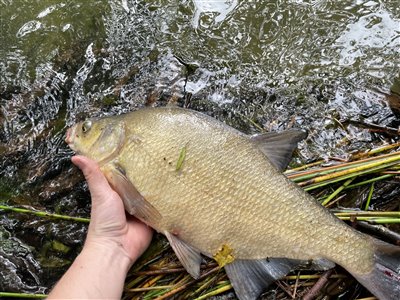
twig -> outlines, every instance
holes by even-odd
[[[207,293],[206,289],[210,287],[211,287],[211,290],[208,291],[212,291],[212,285],[219,281],[224,280],[223,282],[229,284],[229,282],[227,279],[227,275],[224,273],[220,273],[222,274],[218,274],[215,276],[210,276],[210,278],[206,278],[205,282],[200,285],[196,290],[188,295],[187,298],[191,299],[205,291],[207,295]],[[218,286],[216,288],[220,287],[222,283],[220,282]]]
[[[283,291],[291,298],[292,296],[292,294],[290,290],[291,290],[291,286],[281,280],[279,280],[275,282],[281,289]]]
[[[365,181],[353,184],[350,185],[345,188],[348,189],[349,189],[364,185],[375,182],[386,179],[390,178],[395,176],[395,174],[388,174],[380,176],[379,176]]]
[[[139,288],[134,288],[124,290],[127,292],[141,292],[153,290],[169,289],[170,288],[174,286],[170,285],[166,285],[164,286],[151,286]]]
[[[337,189],[328,197],[321,203],[324,207],[325,206],[335,197],[344,189],[356,178],[354,177],[349,179],[344,183],[344,184]]]
[[[134,272],[134,275],[150,275],[150,276],[166,274],[178,273],[185,272],[185,269],[183,268],[174,268],[172,269],[162,269],[154,270],[142,271]]]
[[[329,208],[339,201],[346,197],[346,194],[343,194],[339,196],[334,200],[329,202],[329,203],[324,207]]]
[[[203,300],[213,296],[215,296],[232,289],[233,288],[231,284],[229,282],[225,282],[224,284],[220,286],[216,289],[199,297],[193,300]]]
[[[296,277],[295,285],[293,290],[292,299],[296,299],[297,290],[299,281],[300,273],[299,271]]]
[[[323,183],[325,185],[335,182],[335,181],[331,179],[336,179],[341,176],[341,180],[343,180],[363,174],[367,174],[376,171],[384,169],[398,163],[400,159],[400,154],[383,160],[376,161],[361,165],[351,168],[328,174],[319,176],[315,178],[299,183],[300,186],[306,186],[319,183]],[[318,185],[319,187],[323,185]]]
[[[320,160],[318,161],[304,165],[294,168],[286,170],[285,173],[289,177],[290,177],[290,173],[298,172],[299,171],[310,168],[315,166],[320,165],[326,161],[324,160]]]
[[[161,300],[166,299],[185,289],[189,286],[203,279],[216,272],[220,270],[220,267],[215,267],[217,268],[212,269],[209,271],[200,276],[198,279],[191,280],[191,281],[181,285],[174,289],[161,296],[156,298],[155,300]]]
[[[303,300],[311,300],[315,298],[327,282],[334,271],[333,269],[326,271],[318,280],[315,284],[308,292],[303,298]]]
[[[375,124],[358,121],[350,120],[347,121],[347,122],[352,125],[357,126],[361,128],[365,128],[371,131],[372,132],[383,132],[392,135],[398,136],[399,134],[399,129],[386,126],[382,126]]]
[[[360,165],[364,165],[366,163],[373,161],[378,161],[383,160],[390,157],[395,156],[400,154],[400,152],[394,152],[392,153],[386,154],[375,157],[372,157],[355,161],[348,162],[340,164],[337,164],[333,166],[316,169],[309,170],[301,172],[298,172],[294,174],[289,174],[288,177],[289,178],[296,182],[309,178],[315,177],[323,174],[327,174],[341,170],[349,169],[349,168]]]
[[[358,226],[374,234],[379,235],[392,242],[400,246],[400,234],[391,230],[384,226],[380,225],[372,225],[366,222],[358,222],[357,225]]]
[[[375,185],[374,181],[371,185],[368,195],[364,210],[366,210],[366,212],[369,208],[373,193],[374,189],[374,183]]]
[[[311,280],[318,279],[323,275],[318,274],[315,274],[311,275],[288,275],[282,278],[282,280],[296,280],[298,277],[299,279],[300,280]],[[342,274],[334,274],[329,278],[347,278],[347,276]]]
[[[342,216],[353,216],[358,217],[362,216],[369,217],[387,217],[400,218],[400,211],[383,211],[385,212],[379,211],[356,211],[348,210],[350,211],[342,210],[332,210],[332,211],[335,215],[339,217]]]
[[[385,145],[385,146],[378,147],[365,152],[357,153],[351,155],[351,159],[354,160],[358,160],[362,158],[362,157],[369,156],[383,152],[400,146],[400,142],[397,142],[397,143]]]
[[[357,221],[363,221],[367,222],[371,224],[400,224],[400,219],[398,218],[384,218],[364,217],[359,217],[351,216],[349,217],[337,217],[340,219],[345,221],[347,221],[345,220],[354,222]]]

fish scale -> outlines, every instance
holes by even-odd
[[[83,133],[78,123],[72,130],[67,138],[71,148],[98,161],[107,178],[122,198],[128,211],[132,211],[142,220],[166,235],[185,268],[195,277],[199,276],[200,253],[215,258],[220,265],[224,266],[239,298],[245,300],[255,299],[270,282],[283,276],[302,261],[325,259],[338,263],[345,268],[376,295],[384,299],[400,299],[399,248],[373,239],[356,231],[338,219],[279,171],[288,162],[287,155],[291,153],[302,133],[296,132],[250,137],[212,118],[193,111],[175,108],[140,109],[130,114],[90,121],[84,125],[91,131]]]

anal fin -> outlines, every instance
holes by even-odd
[[[225,265],[225,269],[237,296],[241,300],[256,300],[264,290],[271,284],[284,276],[298,265],[300,261],[282,258],[272,258],[268,260],[263,259],[261,260],[236,260],[229,264]]]
[[[168,232],[164,232],[172,248],[185,269],[195,279],[199,278],[200,274],[201,254],[193,247],[183,241],[176,236]]]

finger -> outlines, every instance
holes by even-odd
[[[130,215],[127,218],[130,233],[129,236],[130,237],[128,241],[131,245],[134,250],[134,260],[142,254],[148,247],[151,241],[153,234],[153,229],[138,219]],[[136,238],[131,238],[133,236]]]
[[[89,187],[90,192],[93,198],[99,197],[109,194],[112,190],[107,180],[101,171],[99,167],[96,162],[86,157],[77,155],[71,158],[72,162],[79,168],[80,168],[84,175]]]

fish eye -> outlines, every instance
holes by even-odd
[[[88,132],[91,128],[92,126],[92,122],[88,120],[89,121],[85,121],[82,125],[82,132],[84,133]]]

